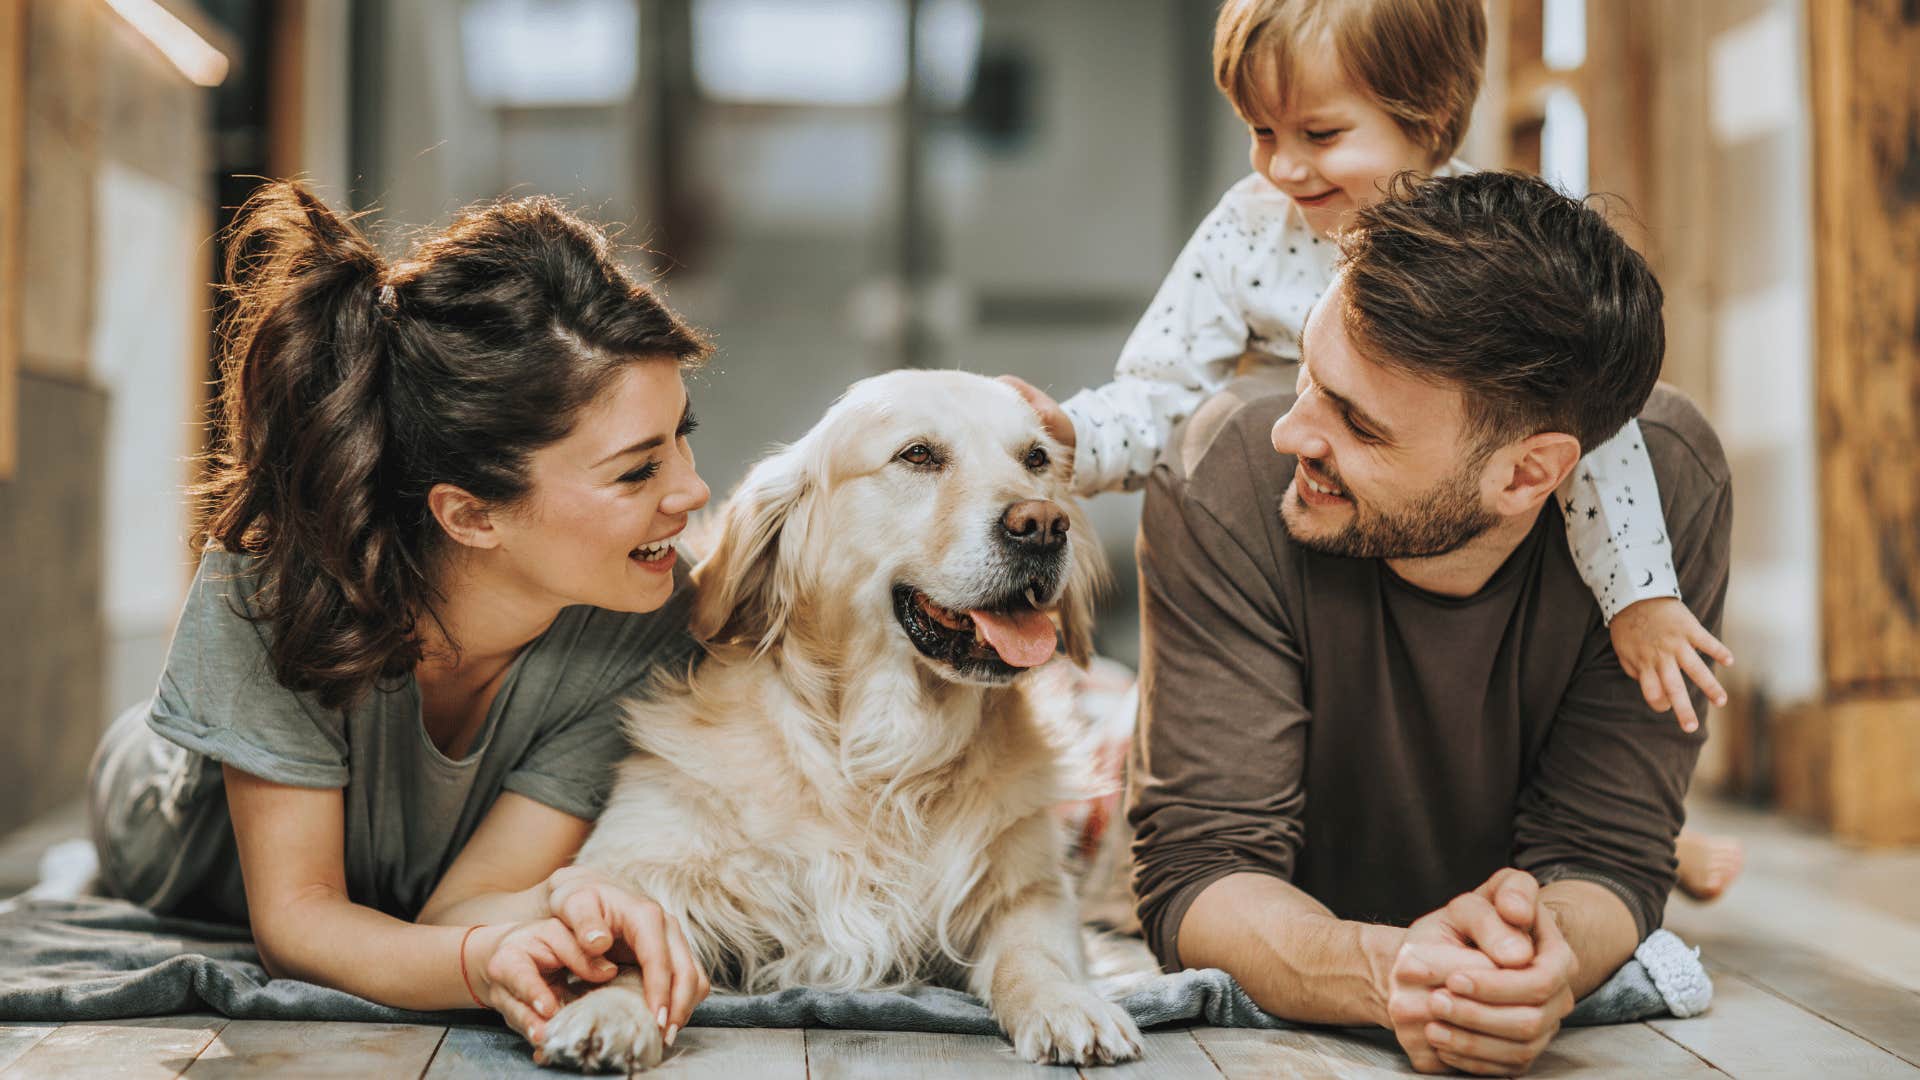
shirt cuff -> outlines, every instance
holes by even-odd
[[[1081,497],[1092,497],[1106,488],[1101,470],[1101,453],[1096,449],[1098,430],[1083,402],[1092,392],[1083,390],[1060,406],[1073,424],[1075,435],[1072,464],[1071,488],[1074,494]]]
[[[1534,875],[1542,887],[1560,881],[1584,881],[1599,885],[1614,893],[1624,904],[1635,922],[1638,940],[1643,940],[1661,925],[1661,913],[1656,910],[1649,911],[1646,899],[1630,887],[1604,872],[1580,866],[1563,865],[1544,868]]]
[[[1216,866],[1180,887],[1166,900],[1151,924],[1143,924],[1149,946],[1165,972],[1176,973],[1186,968],[1179,955],[1179,932],[1194,901],[1209,887],[1225,877],[1245,873],[1257,873],[1283,880],[1288,880],[1268,870],[1250,865]]]

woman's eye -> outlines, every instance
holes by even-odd
[[[1025,466],[1031,470],[1038,470],[1046,468],[1051,460],[1045,448],[1037,445],[1029,450],[1025,457]]]
[[[912,465],[920,466],[928,464],[933,461],[934,455],[932,449],[924,443],[916,443],[905,448],[897,455],[898,459]]]
[[[1264,141],[1272,138],[1272,131],[1268,128],[1257,127],[1249,129],[1254,139]]]
[[[650,479],[657,473],[659,466],[657,462],[649,461],[641,466],[620,476],[619,481],[623,483],[637,484],[645,482]]]
[[[1328,129],[1326,130],[1309,130],[1305,132],[1308,139],[1315,142],[1324,142],[1330,140],[1340,133],[1340,129]]]

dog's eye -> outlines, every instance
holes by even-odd
[[[905,448],[897,455],[898,459],[912,465],[923,466],[934,463],[935,455],[931,447],[923,443],[915,443]]]
[[[1046,468],[1050,462],[1050,458],[1045,448],[1036,444],[1025,455],[1024,462],[1027,468],[1037,471]]]

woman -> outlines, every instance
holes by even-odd
[[[643,686],[652,667],[690,657],[673,538],[708,497],[685,439],[693,425],[680,372],[705,360],[707,344],[618,264],[604,235],[542,198],[475,208],[390,268],[359,233],[297,184],[277,183],[250,199],[231,235],[223,440],[211,481],[206,546],[154,700],[117,720],[97,752],[90,781],[90,817],[107,887],[153,909],[249,921],[266,968],[408,1010],[493,1007],[537,1045],[567,972],[598,982],[613,975],[612,959],[641,965],[649,1000],[676,1034],[708,987],[677,929],[652,905],[565,867],[587,834],[624,750],[620,701]]]

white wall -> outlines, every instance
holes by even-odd
[[[1725,621],[1725,638],[1738,657],[1735,675],[1781,704],[1810,699],[1822,692],[1818,578],[1817,445],[1814,402],[1812,199],[1809,111],[1802,6],[1793,0],[1758,0],[1746,18],[1716,31],[1707,47],[1712,173],[1717,197],[1711,227],[1715,290],[1712,416],[1735,474],[1734,560]]]

